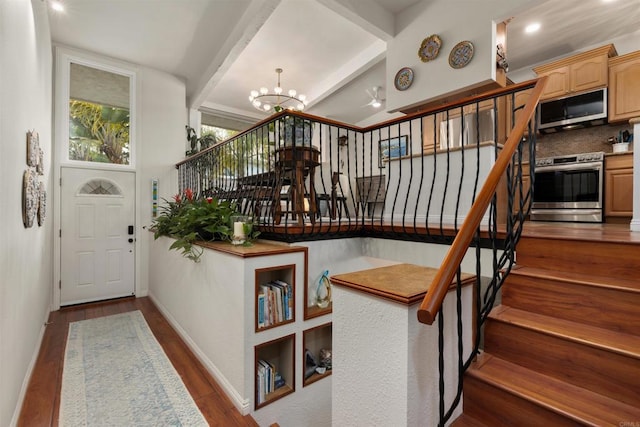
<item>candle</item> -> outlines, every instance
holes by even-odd
[[[234,237],[239,238],[243,238],[245,237],[244,230],[244,223],[242,222],[234,222]]]

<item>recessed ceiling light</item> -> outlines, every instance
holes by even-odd
[[[63,12],[64,10],[64,6],[62,2],[57,0],[52,0],[50,4],[51,4],[51,8],[55,11],[59,12]]]
[[[525,33],[530,34],[538,31],[539,30],[541,26],[540,23],[536,22],[530,24],[525,27]]]

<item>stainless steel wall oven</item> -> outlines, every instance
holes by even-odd
[[[588,222],[603,222],[603,184],[604,152],[597,152],[566,156],[562,156],[537,159],[535,165],[532,206],[530,216],[531,220],[553,221]]]

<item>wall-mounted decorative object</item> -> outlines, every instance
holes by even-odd
[[[504,48],[502,44],[498,44],[497,46],[496,57],[496,62],[498,67],[504,70],[504,72],[508,72],[509,66],[506,58],[506,54]]]
[[[408,67],[404,67],[399,70],[396,74],[394,81],[395,88],[398,90],[403,91],[409,88],[413,82],[414,74],[412,69]]]
[[[37,175],[37,173],[34,168],[29,167],[25,171],[23,177],[22,199],[23,217],[23,221],[25,228],[29,228],[33,226],[34,220],[38,211],[39,195],[39,185]]]
[[[432,60],[436,58],[439,52],[442,42],[438,35],[433,34],[423,40],[419,49],[418,50],[418,55],[422,62],[427,62]]]
[[[450,53],[449,58],[449,63],[451,67],[457,69],[465,67],[469,63],[473,57],[474,53],[474,48],[473,44],[469,41],[461,41],[453,47]]]
[[[44,153],[43,151],[40,147],[38,150],[38,162],[36,167],[36,171],[37,171],[39,175],[44,175]]]
[[[33,131],[27,131],[27,165],[35,168],[38,164],[40,154],[39,141],[39,136],[37,132]]]
[[[153,178],[151,183],[152,197],[152,218],[156,218],[158,214],[158,190],[159,182],[157,178]]]
[[[391,159],[399,158],[407,155],[407,136],[403,134],[403,136],[387,139],[380,140],[379,145],[379,166],[381,169],[384,165],[383,161]]]
[[[38,225],[41,226],[43,225],[46,217],[46,203],[47,199],[46,194],[46,189],[44,183],[40,181],[39,186],[39,197],[37,217],[38,219]]]
[[[32,227],[37,216],[38,225],[43,226],[46,215],[46,191],[44,183],[39,182],[39,175],[44,175],[44,153],[39,144],[39,134],[34,130],[27,132],[26,145],[26,162],[28,166],[23,175],[22,194],[22,209],[23,223],[26,229]]]

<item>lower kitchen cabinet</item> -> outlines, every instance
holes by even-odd
[[[624,218],[631,218],[633,214],[633,153],[626,153],[615,155],[607,156],[605,160],[605,217],[609,219]]]

